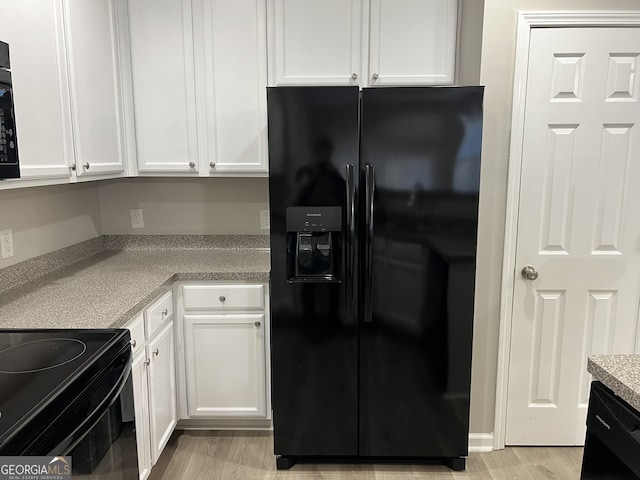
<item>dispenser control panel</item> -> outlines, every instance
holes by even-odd
[[[342,207],[286,207],[286,227],[288,232],[321,232],[342,231]]]

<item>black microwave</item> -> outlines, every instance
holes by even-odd
[[[14,110],[12,85],[10,68],[9,47],[7,43],[0,41],[0,179],[15,178],[19,178],[20,174]]]

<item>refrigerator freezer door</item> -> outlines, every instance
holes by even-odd
[[[372,232],[360,239],[361,265],[360,278],[372,282],[361,289],[364,306],[359,326],[359,456],[458,457],[467,455],[476,238],[482,115],[482,87],[462,87],[458,88],[405,88],[367,89],[363,91],[361,130],[361,184],[360,209],[373,214],[361,215],[360,232]]]
[[[275,455],[286,456],[325,455],[357,455],[357,395],[357,324],[352,303],[354,256],[351,239],[355,233],[355,211],[351,208],[354,195],[354,178],[358,178],[358,111],[359,93],[357,87],[279,87],[268,89],[269,179],[271,223],[271,327],[272,393]],[[310,266],[332,255],[331,275],[316,275],[288,270],[290,255],[305,256],[311,247]],[[340,229],[321,222],[337,210],[325,207],[340,207]],[[298,226],[299,212],[309,215],[309,226]],[[287,208],[290,216],[291,230],[287,231]],[[310,241],[299,250],[291,246]]]

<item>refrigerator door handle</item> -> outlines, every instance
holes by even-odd
[[[365,223],[366,227],[365,248],[365,261],[364,322],[369,323],[373,322],[373,290],[373,261],[374,215],[375,177],[375,170],[373,165],[365,164]]]
[[[346,294],[346,313],[348,323],[355,323],[356,307],[355,284],[355,250],[356,242],[355,219],[355,193],[354,165],[348,164],[346,167],[346,196],[347,200],[346,211],[347,233],[346,237],[347,241],[346,250],[346,279],[347,283]]]

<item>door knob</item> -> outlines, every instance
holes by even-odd
[[[526,265],[528,266],[523,267],[521,271],[521,274],[524,279],[529,280],[536,280],[538,277],[538,273],[534,267],[530,265]]]

